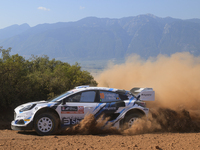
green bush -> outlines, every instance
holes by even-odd
[[[18,54],[10,56],[11,47],[6,50],[0,47],[1,58],[0,59],[0,108],[6,109],[9,108],[13,108],[23,103],[29,102],[31,101],[46,100],[75,87],[81,85],[95,85],[96,87],[97,83],[88,71],[82,71],[80,65],[77,63],[73,65],[53,59],[49,61],[49,57],[45,56],[40,57],[32,56],[29,60],[25,60],[23,57],[18,55]]]

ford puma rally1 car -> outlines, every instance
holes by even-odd
[[[129,91],[116,89],[112,88],[99,87],[79,86],[56,97],[52,99],[47,101],[43,101],[31,102],[18,106],[14,111],[14,119],[11,123],[11,128],[14,130],[34,130],[40,135],[46,135],[53,134],[59,129],[63,127],[68,127],[74,125],[78,123],[88,114],[93,114],[97,118],[103,115],[110,118],[109,121],[114,126],[118,128],[126,126],[127,129],[133,124],[134,120],[138,118],[148,114],[149,110],[145,105],[145,101],[154,101],[155,94],[152,88],[134,88]]]

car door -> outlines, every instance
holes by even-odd
[[[64,100],[64,104],[62,105],[60,111],[61,109],[61,115],[62,123],[64,126],[68,126],[77,124],[78,123],[88,114],[93,114],[93,110],[96,108],[97,104],[96,99],[97,93],[95,90],[91,90],[89,91],[85,91],[77,93],[74,94],[68,97]]]
[[[100,109],[98,111],[95,115],[96,118],[98,118],[103,115],[103,116],[111,118],[108,120],[113,120],[117,118],[118,117],[120,113],[115,113],[117,112],[124,109],[125,107],[125,102],[123,101],[124,97],[123,99],[119,94],[115,92],[109,91],[100,90],[99,93],[99,99],[101,106],[100,104]]]

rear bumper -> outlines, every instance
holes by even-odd
[[[11,124],[11,129],[14,130],[33,130],[33,123],[32,120],[29,124],[25,125],[21,125],[15,124],[15,121],[12,121]]]

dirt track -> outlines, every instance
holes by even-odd
[[[87,149],[127,149],[160,149],[166,150],[173,149],[177,150],[184,149],[193,149],[195,150],[200,149],[200,133],[163,133],[145,134],[128,136],[120,135],[62,135],[40,136],[36,135],[35,132],[21,132],[9,130],[0,130],[0,150],[17,149],[49,149],[53,150],[60,149],[80,149],[78,150]]]
[[[88,115],[81,121],[79,125],[73,127],[63,131],[56,135],[46,136],[39,136],[33,131],[26,131],[26,132],[10,130],[10,122],[6,123],[0,120],[0,126],[2,130],[0,130],[0,150],[17,149],[49,149],[53,150],[58,149],[80,149],[78,150],[87,149],[121,149],[153,149],[166,150],[170,149],[177,150],[183,149],[187,150],[193,149],[195,150],[200,149],[200,126],[199,117],[195,119],[193,114],[186,111],[176,112],[172,110],[165,109],[157,111],[163,114],[151,119],[150,115],[148,120],[144,119],[138,120],[131,128],[124,131],[117,130],[111,127],[103,129],[101,127],[106,123],[102,121],[96,121],[93,115]],[[7,127],[9,129],[4,129]]]

